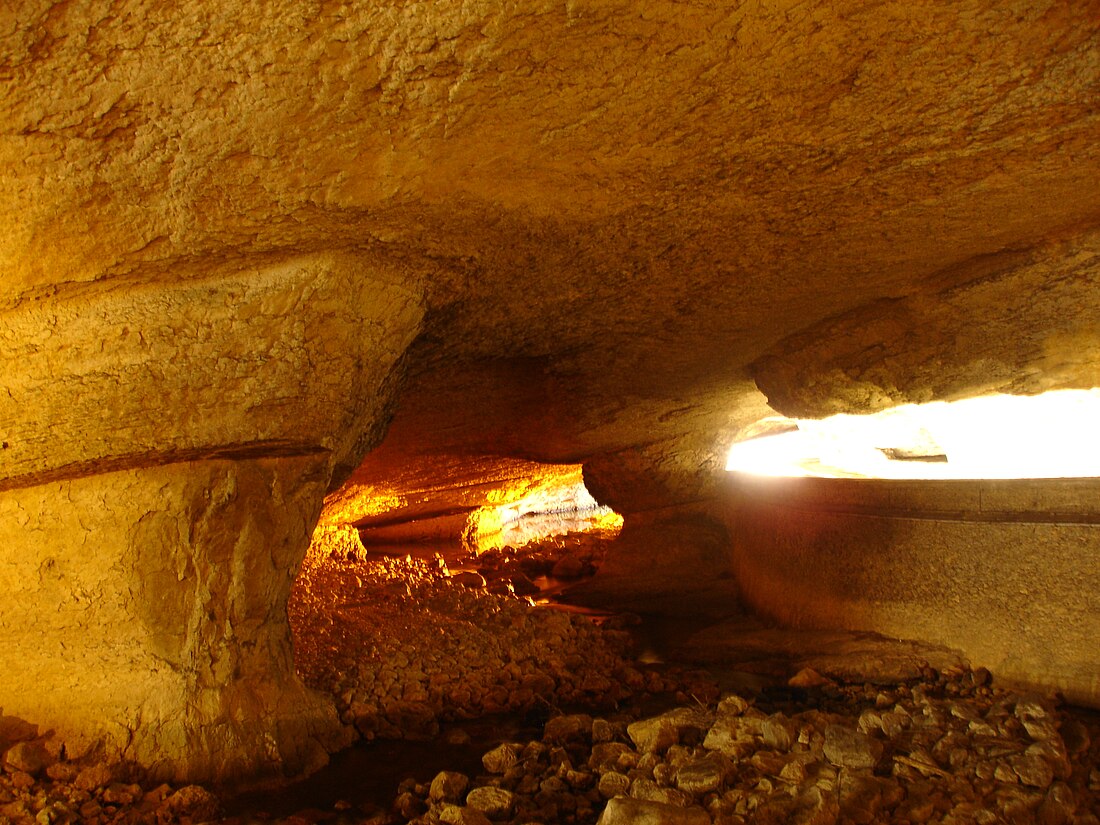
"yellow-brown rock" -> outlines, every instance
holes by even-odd
[[[1093,0],[688,5],[660,0],[340,3],[323,0],[241,0],[232,3],[26,0],[0,9],[0,578],[8,589],[1,611],[0,706],[81,737],[99,737],[166,776],[201,779],[309,767],[332,714],[293,677],[282,604],[322,502],[381,438],[392,413],[394,438],[354,476],[359,489],[391,490],[396,498],[437,461],[452,469],[455,489],[522,461],[581,464],[603,494],[652,527],[676,522],[714,492],[722,447],[761,407],[757,384],[788,410],[863,409],[904,399],[1088,384],[1095,377],[1096,241],[1100,209],[1100,6]]]
[[[1100,386],[1100,235],[1093,234],[1024,251],[1009,251],[970,262],[951,275],[959,281],[948,289],[937,289],[935,283],[904,298],[873,303],[806,330],[780,344],[753,366],[759,384],[774,408],[796,416],[815,417],[838,412],[872,412],[898,404],[965,397],[987,393],[1032,394],[1049,390]]]
[[[190,775],[216,781],[300,773],[324,765],[327,752],[345,740],[330,702],[304,688],[293,669],[285,604],[309,538],[328,474],[323,459],[309,456],[283,459],[214,460],[121,471],[7,491],[0,496],[0,538],[7,552],[0,579],[7,597],[0,618],[5,650],[0,686],[7,711],[42,720],[76,753],[102,741],[110,758],[135,760],[160,777]]]
[[[14,307],[0,316],[5,391],[0,402],[0,538],[5,549],[0,581],[8,595],[0,617],[7,655],[0,676],[5,709],[39,721],[74,741],[102,740],[109,756],[136,760],[159,776],[227,780],[316,769],[343,736],[330,703],[306,690],[294,672],[285,604],[326,492],[381,435],[399,359],[419,328],[422,313],[417,296],[344,256],[318,255],[177,283],[106,283]]]

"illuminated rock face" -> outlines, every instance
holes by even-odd
[[[628,563],[687,518],[702,537],[725,529],[710,511],[725,449],[739,426],[759,416],[762,388],[784,412],[852,410],[973,391],[1095,385],[1095,241],[1100,213],[1097,30],[1093,7],[1069,1],[1009,9],[990,1],[687,6],[669,1],[331,4],[299,0],[162,6],[138,0],[102,5],[30,0],[0,14],[0,174],[0,490],[0,569],[13,596],[0,607],[0,624],[26,658],[0,670],[0,706],[85,735],[104,733],[165,775],[204,777],[310,762],[278,720],[299,714],[319,731],[327,718],[290,675],[280,606],[320,502],[380,439],[393,410],[393,438],[354,475],[356,486],[401,494],[440,464],[442,500],[514,461],[583,463],[595,489],[627,515]],[[33,526],[94,524],[81,545]],[[273,751],[254,752],[248,724],[272,725]],[[144,573],[168,559],[180,592],[156,602],[169,577]],[[28,616],[56,612],[36,654]],[[111,696],[103,683],[113,667],[138,693]],[[71,706],[58,705],[60,685],[75,685]],[[53,610],[83,586],[88,600]],[[88,628],[127,626],[115,639]],[[243,532],[228,544],[215,524]]]
[[[961,398],[993,392],[1028,394],[1063,388],[1089,389],[1100,385],[1100,233],[1030,249],[997,254],[960,266],[953,286],[931,283],[902,298],[869,304],[838,318],[826,320],[782,342],[753,365],[754,375],[774,408],[792,415],[815,417],[841,412],[871,412],[902,403]]]
[[[1100,582],[1096,553],[1100,543],[1100,509],[1096,479],[989,480],[765,479],[734,475],[728,481],[725,508],[733,542],[732,564],[746,601],[759,612],[789,627],[867,630],[942,644],[964,651],[975,666],[986,666],[1001,680],[1045,690],[1056,686],[1071,703],[1100,705],[1100,615],[1092,602]]]
[[[305,689],[294,672],[285,604],[333,474],[346,474],[381,432],[396,363],[418,328],[422,313],[415,295],[360,268],[352,258],[320,255],[173,285],[120,285],[10,310],[3,318],[5,392],[0,409],[5,428],[0,497],[0,537],[5,548],[0,578],[6,596],[0,618],[6,653],[0,681],[4,709],[59,731],[72,751],[102,739],[110,756],[136,760],[163,777],[235,780],[316,769],[343,736],[330,703]]]
[[[97,741],[105,741],[109,758],[135,760],[159,776],[230,780],[301,773],[324,765],[327,751],[344,741],[331,703],[303,687],[293,669],[285,605],[327,482],[324,459],[298,457],[236,461],[209,460],[114,472],[8,491],[0,495],[0,537],[12,552],[1,569],[0,582],[9,598],[0,617],[6,652],[0,687],[7,711],[56,729],[70,752],[81,753]]]

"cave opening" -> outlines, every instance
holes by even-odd
[[[951,401],[901,405],[871,414],[837,414],[821,419],[798,419],[775,416],[762,419],[746,430],[747,437],[730,447],[726,470],[765,476],[901,479],[1000,479],[1100,477],[1100,441],[1094,432],[1100,418],[1100,387],[1087,390],[1054,390],[1034,395],[992,394]]]

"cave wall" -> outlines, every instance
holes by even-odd
[[[1059,389],[1088,389],[1100,385],[1100,234],[1083,233],[1024,250],[1009,250],[965,262],[904,298],[874,302],[809,328],[780,342],[753,364],[752,371],[773,408],[793,417],[820,417],[841,412],[868,413],[899,404],[957,399],[990,393],[1030,394]]]
[[[0,324],[6,392],[0,397],[4,434],[0,480],[0,535],[5,549],[0,574],[6,595],[0,615],[6,650],[0,688],[4,709],[55,730],[73,753],[100,746],[110,758],[134,760],[164,778],[230,781],[300,773],[318,767],[344,736],[330,701],[305,690],[294,671],[285,604],[326,493],[382,434],[402,354],[416,333],[422,314],[417,295],[365,270],[347,256],[315,255],[175,285],[113,285],[6,311]]]
[[[1096,2],[858,2],[698,6],[671,2],[375,3],[245,0],[231,4],[28,0],[0,10],[0,293],[0,574],[14,596],[0,604],[0,626],[12,641],[0,664],[0,706],[184,779],[306,768],[328,742],[331,716],[292,676],[281,606],[322,499],[344,479],[423,512],[519,461],[582,464],[597,493],[626,514],[623,542],[609,570],[629,585],[657,558],[687,586],[732,572],[732,556],[716,563],[728,529],[715,507],[722,448],[762,407],[754,378],[780,409],[853,409],[978,389],[1088,383],[1095,367],[1095,233],[1100,223],[1100,16]],[[272,735],[273,750],[257,752],[249,724]],[[421,481],[442,465],[452,474],[431,489]],[[361,464],[391,422],[392,440]]]
[[[763,478],[732,474],[727,481],[724,507],[732,538],[733,565],[745,601],[757,612],[787,627],[875,631],[892,637],[921,640],[961,650],[975,667],[986,666],[998,680],[1045,692],[1058,691],[1071,703],[1100,707],[1100,656],[1095,640],[1100,632],[1100,613],[1093,597],[1100,585],[1100,495],[1100,479],[1057,479],[909,481],[867,479]]]

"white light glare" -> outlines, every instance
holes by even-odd
[[[949,402],[901,406],[870,415],[837,415],[821,420],[795,419],[798,430],[737,443],[731,448],[726,470],[773,476],[907,478],[1044,478],[1100,476],[1100,387],[1089,390],[1060,390],[1033,396],[994,395]]]

